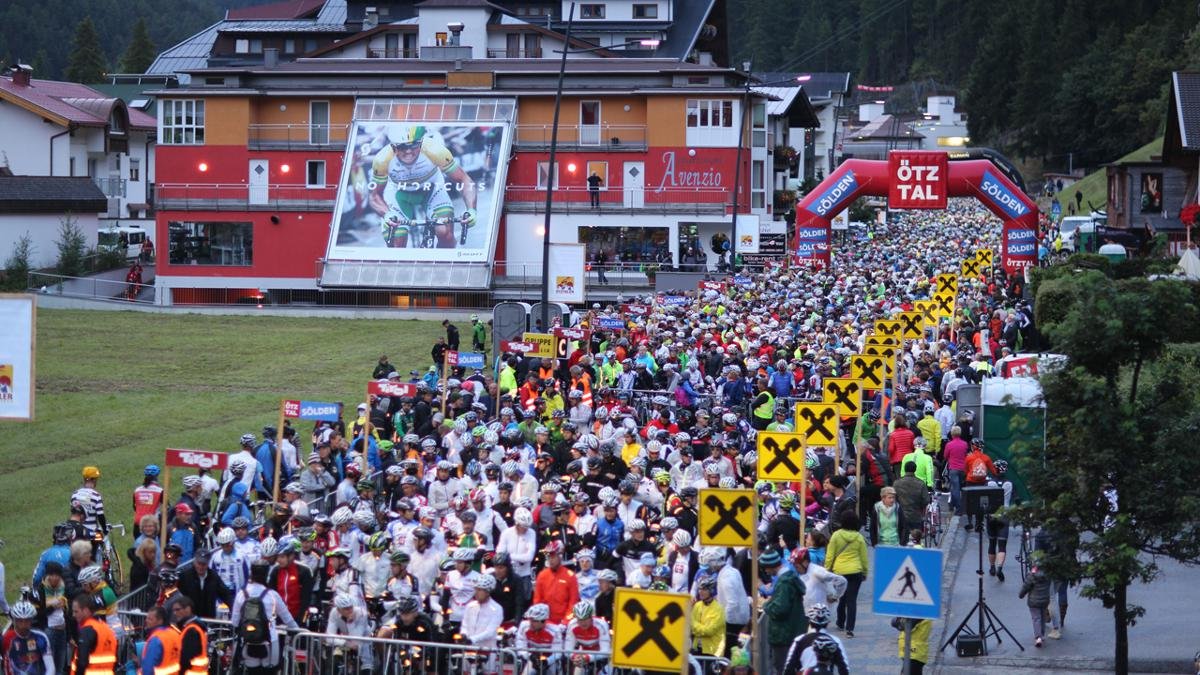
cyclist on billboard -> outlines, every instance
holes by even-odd
[[[437,248],[454,248],[456,244],[454,235],[455,211],[447,188],[448,182],[454,182],[467,208],[461,218],[456,219],[464,225],[459,243],[465,243],[467,231],[476,221],[477,189],[475,183],[448,149],[439,135],[420,125],[397,125],[386,129],[388,144],[375,155],[372,167],[373,189],[370,200],[373,209],[383,217],[383,236],[389,247],[402,248],[407,246],[410,232],[420,225],[435,237]],[[413,244],[418,247],[432,246],[432,237],[417,235]]]

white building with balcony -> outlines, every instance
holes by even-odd
[[[14,175],[29,177],[90,177],[106,198],[106,208],[98,214],[100,227],[138,225],[148,232],[153,228],[154,151],[156,120],[143,112],[129,107],[119,98],[113,98],[83,84],[35,79],[30,66],[20,65],[0,77],[0,163]]]

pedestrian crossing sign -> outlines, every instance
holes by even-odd
[[[920,619],[936,619],[940,617],[943,554],[942,550],[883,546],[875,548],[873,610],[877,614]]]

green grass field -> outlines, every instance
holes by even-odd
[[[362,320],[150,314],[131,312],[43,310],[38,312],[36,370],[37,381],[36,422],[29,424],[5,423],[0,445],[6,468],[0,475],[0,536],[7,544],[0,555],[6,567],[8,597],[29,580],[38,556],[49,544],[53,524],[67,518],[69,494],[80,484],[80,469],[90,463],[102,470],[100,485],[110,522],[123,522],[132,533],[131,490],[141,483],[142,469],[148,462],[162,464],[166,447],[235,451],[239,435],[277,424],[281,398],[344,401],[350,409],[363,399],[365,386],[380,354],[386,354],[401,372],[430,366],[430,346],[443,329],[437,322],[409,320]],[[178,472],[171,488],[172,495],[179,495]],[[117,543],[122,550],[132,542],[128,536]]]
[[[1107,202],[1107,191],[1108,183],[1106,169],[1102,167],[1074,184],[1064,189],[1065,195],[1061,198],[1065,216],[1067,207],[1067,200],[1073,200],[1076,189],[1082,194],[1084,210],[1083,216],[1088,213],[1087,205],[1091,202],[1098,210],[1105,210]],[[1161,155],[1163,140],[1161,137],[1115,161],[1120,162],[1134,162],[1149,161],[1152,155]],[[1047,203],[1046,208],[1050,209]]]

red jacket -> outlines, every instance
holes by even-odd
[[[548,605],[550,610],[549,621],[556,624],[565,624],[574,606],[580,599],[577,581],[573,572],[560,565],[557,569],[545,568],[537,575],[534,590],[534,604],[543,603]]]
[[[906,428],[898,428],[889,435],[888,442],[888,448],[889,462],[892,464],[899,464],[904,456],[912,452],[914,447],[914,435],[912,431]]]

